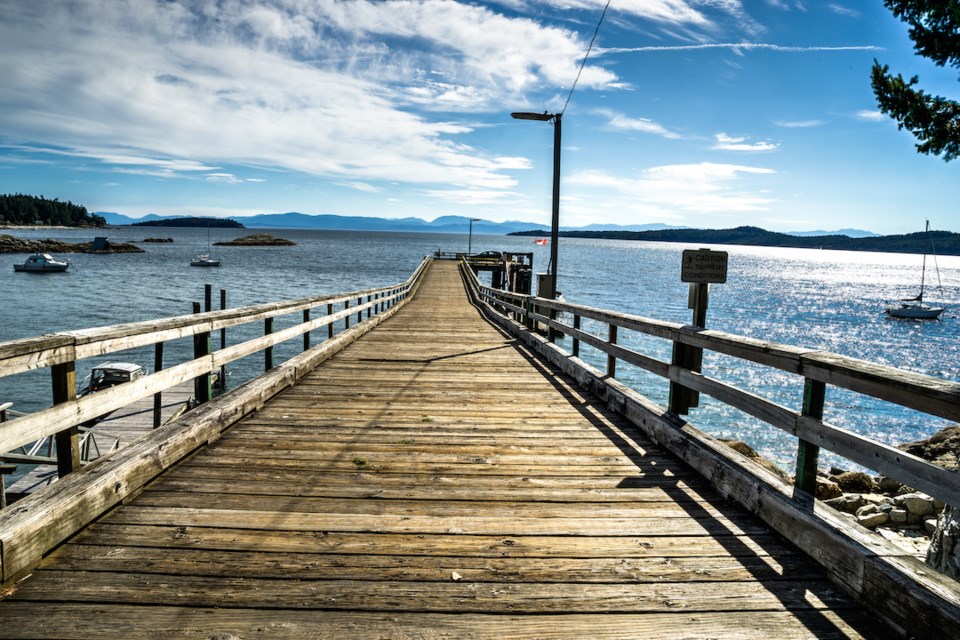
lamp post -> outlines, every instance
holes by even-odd
[[[561,135],[562,113],[551,114],[547,113],[515,112],[510,115],[515,119],[553,122],[554,128],[553,180],[550,261],[548,272],[551,276],[550,281],[549,299],[554,300],[557,296],[557,271],[558,249],[559,219],[560,164]]]
[[[474,221],[480,221],[480,219],[474,218],[470,218],[469,221],[468,252],[467,253],[468,256],[472,255],[472,225]]]

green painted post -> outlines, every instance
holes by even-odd
[[[816,496],[816,483],[819,452],[820,447],[800,438],[798,446],[795,487],[812,496]],[[802,415],[822,421],[825,400],[826,383],[806,378],[804,389]]]

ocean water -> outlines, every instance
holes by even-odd
[[[219,269],[190,268],[190,258],[207,251],[207,230],[124,227],[101,230],[15,230],[14,236],[82,242],[101,234],[116,242],[140,241],[148,237],[171,237],[173,244],[142,244],[145,254],[67,255],[72,265],[68,273],[39,276],[12,272],[24,255],[0,255],[0,342],[61,331],[191,313],[193,301],[202,301],[206,283],[214,287],[214,308],[219,308],[219,289],[226,289],[228,307],[344,292],[398,283],[406,279],[425,255],[437,251],[467,251],[468,235],[269,230],[298,244],[292,247],[213,247],[210,253],[224,261]],[[887,319],[882,310],[892,300],[914,294],[919,283],[921,256],[910,255],[730,246],[713,246],[729,253],[728,282],[711,286],[707,327],[784,344],[825,350],[955,381],[960,379],[960,257],[936,258],[944,302],[953,303],[939,322],[918,322]],[[686,284],[679,281],[681,251],[696,247],[679,244],[561,238],[558,285],[567,301],[681,323],[690,322]],[[944,421],[872,399],[828,388],[825,419],[834,424],[892,445],[927,437],[946,425]],[[704,396],[687,419],[711,434],[743,440],[783,467],[792,469],[797,440]],[[797,376],[741,363],[729,357],[706,354],[704,372],[798,411],[802,401],[803,380]],[[16,410],[31,412],[50,405],[47,371],[0,379],[0,403],[12,401]],[[545,271],[550,249],[534,245],[532,238],[472,235],[472,249],[533,252],[535,272]],[[620,363],[617,376],[657,402],[666,404],[668,384],[657,377]],[[670,343],[653,338],[621,335],[621,343],[663,360],[669,360]],[[232,387],[260,371],[263,356],[255,356],[232,367],[229,383]],[[109,359],[132,360],[153,367],[153,349],[118,354]],[[247,229],[211,229],[213,242],[254,233]],[[168,364],[188,354],[191,346],[184,341],[167,347]],[[940,298],[937,273],[928,269],[928,300]],[[580,355],[600,368],[605,356],[583,346]],[[258,327],[229,333],[228,344],[254,336]],[[297,343],[275,350],[278,361],[298,352]],[[98,361],[78,364],[78,379],[84,372]],[[825,454],[823,463],[845,464]]]

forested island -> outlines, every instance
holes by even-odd
[[[86,208],[69,201],[65,202],[21,194],[0,194],[0,225],[25,226],[99,227],[106,227],[106,221],[102,216],[88,213]]]
[[[245,228],[243,224],[231,219],[196,217],[179,217],[181,218],[161,219],[134,223],[129,226],[158,227],[204,228]]]
[[[960,234],[946,231],[919,232],[908,234],[854,238],[844,235],[798,236],[774,232],[751,226],[743,226],[730,229],[671,229],[634,232],[628,231],[561,231],[559,236],[573,238],[591,238],[698,244],[726,244],[756,246],[904,253],[922,253],[927,250],[942,255],[960,255]],[[512,233],[508,235],[545,237],[551,233],[542,229]]]

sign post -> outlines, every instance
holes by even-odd
[[[689,283],[688,308],[693,309],[692,326],[696,328],[705,328],[709,294],[709,283],[726,283],[728,259],[728,252],[700,248],[696,250],[683,250],[680,281]],[[699,406],[699,392],[685,387],[675,382],[670,382],[669,409],[677,415],[686,415],[690,409]],[[673,347],[672,365],[694,372],[700,372],[702,368],[702,348],[689,346],[678,342]]]

